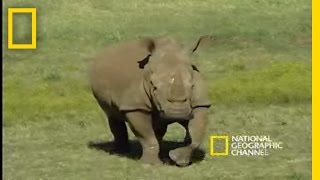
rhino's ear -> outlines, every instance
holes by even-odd
[[[139,67],[140,69],[144,69],[145,65],[149,62],[149,58],[155,49],[155,43],[153,39],[151,38],[144,38],[141,42],[143,47],[148,51],[148,55],[147,53],[146,55],[142,60],[138,61]]]
[[[212,36],[208,35],[205,35],[200,37],[195,45],[193,45],[190,51],[191,55],[192,54],[197,50],[200,48],[206,48],[210,46],[214,41],[214,38]]]
[[[155,43],[153,39],[151,38],[144,38],[142,41],[143,46],[146,47],[146,48],[150,54],[154,51],[155,47]]]

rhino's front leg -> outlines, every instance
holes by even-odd
[[[189,164],[193,150],[199,147],[203,140],[206,133],[207,124],[208,122],[208,118],[207,114],[208,112],[208,108],[206,107],[200,107],[193,110],[194,118],[189,121],[188,128],[190,135],[191,139],[191,143],[188,145],[184,147],[178,148],[170,151],[169,154],[170,158],[174,161],[179,165],[181,166],[185,166]]]
[[[132,112],[130,112],[126,113],[127,118],[130,126],[133,132],[138,139],[141,144],[143,152],[140,160],[145,163],[152,164],[162,164],[162,162],[159,158],[159,144],[155,135],[152,125],[152,120],[151,116],[147,113],[136,111]]]

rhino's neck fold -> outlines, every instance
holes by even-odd
[[[149,86],[147,81],[143,78],[142,77],[141,83],[142,87],[141,89],[143,93],[144,94],[146,94],[142,97],[144,97],[144,100],[147,106],[151,109],[152,109],[152,96],[150,86]]]

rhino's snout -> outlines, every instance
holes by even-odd
[[[170,113],[163,111],[161,111],[160,114],[161,117],[166,119],[170,119],[183,120],[189,120],[193,118],[193,114],[190,113],[186,114],[178,114]]]
[[[175,98],[169,97],[168,100],[171,104],[172,103],[183,103],[187,102],[187,97],[185,96],[178,99],[178,98],[173,99]]]
[[[169,114],[170,113],[175,114],[189,114],[190,113],[190,109],[189,108],[181,107],[183,108],[179,107],[176,107],[174,106],[168,109]]]
[[[191,119],[192,117],[192,111],[191,107],[186,104],[188,103],[179,103],[179,105],[176,103],[168,103],[166,107],[167,108],[165,108],[161,110],[162,116],[167,117],[165,118],[180,119]]]

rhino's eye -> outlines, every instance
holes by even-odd
[[[193,79],[191,82],[191,88],[194,88],[195,84],[195,81]]]
[[[154,91],[155,90],[158,88],[154,85],[153,81],[150,80],[150,84],[152,85]]]

